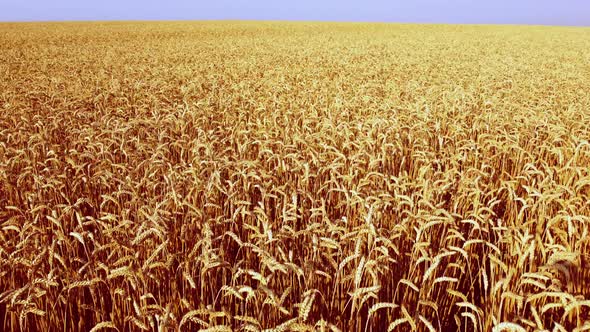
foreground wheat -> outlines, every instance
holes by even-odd
[[[589,29],[528,27],[226,22],[215,23],[135,23],[1,24],[0,29],[0,329],[4,331],[202,330],[447,331],[580,331],[590,329],[590,275],[588,268],[590,209],[590,48]]]

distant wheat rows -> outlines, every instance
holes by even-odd
[[[526,27],[227,22],[221,23],[140,23],[0,24],[0,331],[197,331],[306,331],[590,331],[590,66],[588,29]]]

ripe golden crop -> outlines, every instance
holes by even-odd
[[[257,22],[99,22],[87,23],[0,24],[0,331],[190,331],[320,330],[325,331],[451,331],[588,330],[590,325],[589,239],[590,211],[590,32],[589,28]]]

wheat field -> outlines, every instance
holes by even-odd
[[[146,22],[0,23],[0,331],[590,331],[590,28],[287,22],[223,22]]]

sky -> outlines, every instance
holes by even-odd
[[[276,0],[100,0],[93,1],[76,0],[0,0],[0,21],[124,20],[265,20],[357,21],[432,23],[520,24],[563,25],[590,26],[590,0],[356,0],[300,0],[296,1]]]

